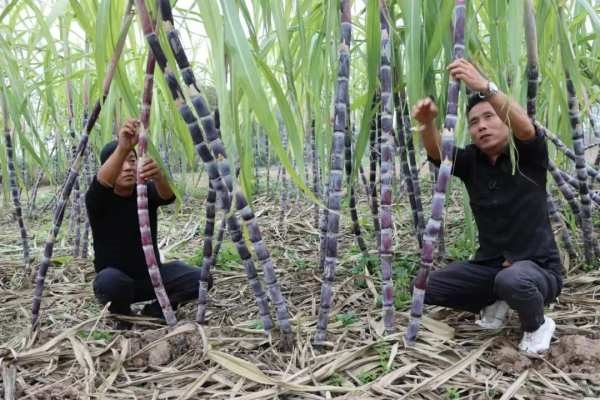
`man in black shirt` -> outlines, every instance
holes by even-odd
[[[136,174],[137,158],[134,148],[138,140],[138,120],[129,119],[121,128],[118,134],[118,141],[112,141],[103,148],[100,155],[101,166],[86,195],[86,205],[93,237],[95,258],[94,263],[97,274],[94,283],[94,292],[99,302],[103,304],[111,302],[109,309],[111,313],[131,315],[131,303],[150,300],[155,300],[144,307],[142,314],[160,318],[164,317],[150,280],[141,241],[137,210]],[[141,170],[141,177],[146,181],[151,233],[154,251],[164,286],[174,310],[180,304],[197,298],[200,278],[200,268],[189,266],[180,261],[161,264],[157,243],[157,207],[173,203],[175,196],[167,180],[154,160],[147,157]]]
[[[544,307],[557,297],[562,287],[562,266],[547,213],[546,184],[548,153],[544,138],[539,135],[522,107],[499,90],[494,83],[485,79],[471,63],[460,58],[448,66],[453,77],[462,81],[477,94],[470,97],[467,107],[468,127],[473,142],[465,148],[453,148],[453,173],[463,181],[469,194],[470,204],[478,229],[479,249],[470,261],[452,263],[442,269],[430,272],[424,302],[474,312],[482,311],[482,319],[476,322],[484,328],[494,329],[502,326],[504,317],[509,307],[518,313],[524,333],[519,348],[526,353],[538,353],[548,350],[555,327],[554,320],[544,316]],[[437,108],[431,99],[423,99],[414,106],[413,115],[422,125],[422,138],[430,161],[440,165],[440,137],[435,126]],[[509,147],[514,145],[515,161],[511,163]]]

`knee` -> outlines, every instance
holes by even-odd
[[[494,280],[494,291],[497,296],[505,300],[513,294],[525,291],[531,287],[531,283],[526,278],[515,266],[512,266],[504,269],[497,274]]]
[[[97,274],[93,284],[94,292],[99,301],[104,303],[127,296],[131,293],[133,286],[133,279],[132,279],[120,270],[112,268],[105,268]]]

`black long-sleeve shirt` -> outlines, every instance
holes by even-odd
[[[87,211],[92,232],[95,257],[94,261],[96,273],[107,267],[118,268],[133,278],[140,278],[147,275],[147,268],[141,242],[137,210],[137,193],[135,189],[129,197],[123,197],[115,194],[112,188],[106,187],[100,184],[95,176],[85,198]],[[157,208],[162,205],[170,204],[174,201],[175,197],[165,200],[161,199],[153,183],[148,181],[147,185],[148,207],[152,239],[155,255],[160,267],[160,261],[157,243]]]

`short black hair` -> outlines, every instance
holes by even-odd
[[[487,99],[480,96],[479,93],[475,93],[471,95],[470,95],[468,99],[466,107],[466,111],[467,115],[474,106],[482,102],[487,101]]]
[[[101,165],[103,165],[116,149],[118,145],[118,141],[117,140],[113,140],[113,141],[107,143],[102,149],[100,153],[100,159]],[[137,158],[137,152],[136,154],[135,149],[132,149],[132,150]]]

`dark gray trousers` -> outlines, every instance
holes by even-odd
[[[152,300],[157,300],[149,276],[135,279],[126,274],[120,269],[108,267],[103,269],[96,275],[93,286],[96,298],[102,305],[111,302],[108,310],[112,313],[127,315],[131,313],[131,303]],[[190,266],[180,261],[166,262],[160,268],[161,279],[174,310],[181,304],[196,299],[198,295],[201,268]],[[212,285],[212,279],[209,278],[209,289]]]
[[[544,305],[551,303],[560,294],[561,284],[558,278],[550,271],[542,268],[531,260],[517,261],[509,267],[503,267],[499,264],[493,263],[482,265],[469,262],[459,262],[451,263],[447,267],[430,272],[428,279],[425,300],[426,304],[443,306],[477,313],[484,307],[493,303],[497,300],[505,300],[510,307],[518,313],[523,330],[527,332],[535,331],[544,321]]]

